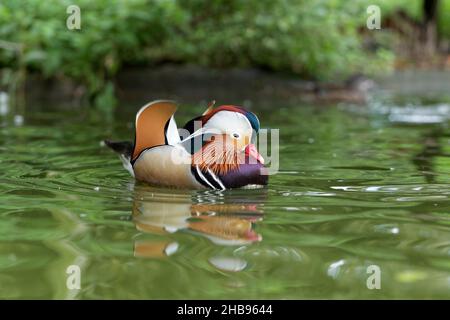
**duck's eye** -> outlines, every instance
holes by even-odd
[[[241,136],[237,133],[233,133],[233,137],[237,139]]]

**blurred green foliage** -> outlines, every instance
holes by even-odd
[[[390,68],[393,55],[386,47],[369,53],[364,51],[358,28],[364,26],[367,18],[366,7],[371,4],[381,5],[383,15],[399,7],[405,8],[412,15],[419,15],[421,1],[359,0],[355,1],[333,0],[300,1],[296,0],[218,0],[214,1],[198,0],[47,0],[3,0],[0,4],[0,68],[10,70],[31,70],[39,72],[48,77],[68,77],[86,85],[90,95],[106,102],[114,92],[113,83],[114,76],[123,65],[153,65],[165,62],[192,63],[215,67],[253,66],[291,73],[310,79],[331,80],[342,78],[356,72],[368,73],[381,72]],[[76,3],[81,9],[81,30],[69,30],[66,26],[66,7]]]
[[[162,42],[170,36],[182,15],[176,3],[172,1],[118,0],[80,0],[75,3],[81,8],[81,30],[69,30],[66,25],[67,14],[66,9],[74,1],[63,0],[59,1],[53,0],[46,1],[34,0],[5,0],[0,3],[0,38],[23,46],[19,53],[15,50],[0,50],[0,64],[17,69],[24,67],[41,72],[46,76],[65,76],[76,80],[86,85],[91,96],[99,96],[104,99],[104,95],[111,91],[111,80],[124,61],[137,61],[145,55],[145,48]]]
[[[438,23],[438,29],[440,37],[445,39],[450,40],[450,0],[444,0],[446,1],[441,1],[439,8]]]

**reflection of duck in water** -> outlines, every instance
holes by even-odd
[[[137,229],[145,233],[160,234],[170,234],[179,231],[186,231],[201,235],[208,238],[214,243],[220,245],[243,245],[261,241],[262,237],[253,230],[253,223],[262,219],[262,212],[258,206],[262,202],[261,195],[265,198],[266,193],[260,194],[250,203],[236,197],[229,199],[223,194],[214,195],[201,193],[195,195],[185,194],[180,194],[173,196],[169,199],[163,195],[155,198],[156,190],[148,186],[141,185],[136,187],[133,208],[133,219]],[[173,254],[178,249],[178,243],[169,241],[157,242],[149,240],[135,242],[135,256],[142,257],[155,257]],[[265,192],[263,188],[257,192]],[[226,201],[234,201],[228,205]],[[216,204],[212,201],[222,201]],[[206,195],[210,199],[203,199]]]

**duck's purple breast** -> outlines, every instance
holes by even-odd
[[[267,169],[260,163],[252,164],[245,163],[240,165],[238,169],[232,170],[223,175],[218,176],[226,188],[237,188],[242,187],[253,184],[260,185],[267,185],[268,181]]]

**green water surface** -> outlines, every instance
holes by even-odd
[[[138,183],[121,167],[120,159],[100,144],[103,138],[132,138],[134,114],[140,106],[119,107],[115,112],[101,112],[88,107],[59,108],[41,105],[18,110],[4,110],[0,120],[0,298],[122,299],[217,299],[370,298],[450,298],[450,155],[449,104],[434,101],[409,104],[400,99],[399,103],[381,101],[365,106],[332,105],[315,107],[298,103],[284,104],[279,102],[266,106],[250,105],[251,109],[259,115],[263,128],[280,128],[280,172],[271,177],[268,188],[251,190],[234,190],[223,192],[161,189]],[[377,265],[381,272],[381,289],[367,289],[367,267]],[[80,290],[67,287],[67,267],[77,265],[82,272]],[[178,115],[180,124],[205,108],[182,105]]]

